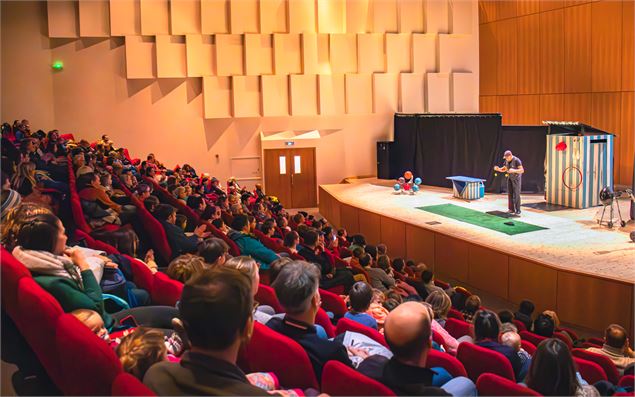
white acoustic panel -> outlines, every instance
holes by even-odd
[[[284,75],[266,75],[261,77],[262,109],[262,115],[276,117],[289,115],[289,97],[288,76]]]
[[[426,18],[426,29],[425,33],[449,33],[449,9],[448,0],[431,0],[426,2],[425,16]]]
[[[318,114],[317,83],[317,75],[292,75],[288,77],[290,82],[291,111],[291,115],[296,116],[312,116]]]
[[[424,82],[425,74],[421,73],[400,73],[400,111],[404,113],[422,113],[426,111],[425,102],[425,97]]]
[[[331,116],[338,115],[342,115],[346,113],[345,93],[345,80],[344,75],[332,75],[318,75],[319,97],[319,111],[321,115],[327,115]]]
[[[176,36],[158,35],[156,39],[157,69],[157,77],[162,78],[176,78],[187,77],[187,62],[185,37],[181,36]]]
[[[379,33],[394,33],[398,32],[398,11],[397,0],[370,0],[372,9],[372,32]]]
[[[410,72],[412,70],[411,61],[412,50],[411,47],[411,34],[389,34],[384,35],[386,36],[386,69],[388,73]]]
[[[346,33],[365,33],[370,31],[372,26],[372,11],[370,5],[370,0],[346,0]]]
[[[474,99],[478,96],[475,93],[475,79],[473,73],[452,73],[452,111],[462,113],[474,113],[478,112],[478,104]]]
[[[426,95],[428,99],[428,112],[433,113],[447,113],[451,111],[450,106],[450,75],[447,73],[428,73],[426,76],[426,86],[427,90]]]
[[[318,33],[346,33],[346,7],[345,0],[317,0],[317,17]]]
[[[216,70],[215,69],[216,65],[215,58],[216,54],[215,45],[213,40],[213,36],[205,35],[186,35],[187,71],[188,77],[198,77],[216,75]]]
[[[380,114],[392,114],[398,112],[399,96],[399,74],[395,73],[375,73],[373,76],[373,113]]]
[[[473,42],[472,36],[466,35],[439,34],[439,72],[443,73],[456,72],[472,72],[478,61],[474,59]]]
[[[437,72],[437,50],[436,52],[437,35],[431,34],[412,34],[412,52],[413,72],[416,73]]]
[[[255,33],[259,33],[259,4],[258,0],[240,0],[236,1],[230,1],[230,30],[232,34]]]
[[[208,77],[203,77],[203,88],[204,110],[205,118],[209,119],[214,118],[232,118],[232,101],[230,77],[206,76]]]
[[[474,15],[477,11],[478,4],[479,3],[467,0],[450,0],[449,6],[450,18],[450,33],[457,34],[473,34],[476,30],[474,26],[475,20]]]
[[[290,74],[297,74],[302,73],[301,37],[300,34],[273,34],[274,50],[274,73],[283,75]]]
[[[110,12],[108,0],[79,0],[79,17],[80,37],[110,37]]]
[[[110,0],[110,34],[113,36],[141,35],[140,8],[139,0]]]
[[[169,5],[168,0],[140,0],[141,30],[143,35],[170,35],[169,16]]]
[[[331,74],[331,68],[329,50],[329,34],[302,33],[302,69],[303,74]]]
[[[200,0],[170,0],[170,12],[171,34],[175,35],[196,34],[201,34],[201,4]]]
[[[125,36],[125,43],[126,67],[126,77],[129,79],[151,79],[156,77],[156,45],[153,38],[145,38],[141,36]]]
[[[255,76],[262,75],[273,74],[273,36],[270,34],[245,34],[245,62],[246,74]]]
[[[329,50],[332,73],[336,74],[353,73],[357,73],[357,36],[354,34],[331,34],[330,37],[330,52]]]
[[[385,34],[375,33],[370,33],[366,34],[357,34],[358,61],[358,72],[361,73],[385,72],[386,68],[386,59],[384,41]]]
[[[373,108],[372,81],[371,74],[346,74],[345,77],[346,101],[346,114],[372,114]]]
[[[288,11],[289,33],[301,33],[305,32],[314,33],[316,32],[316,7],[315,0],[288,0]]]
[[[260,18],[260,33],[266,34],[275,33],[287,33],[287,0],[260,0],[259,4]]]
[[[424,22],[424,8],[425,0],[407,0],[398,2],[398,7],[399,33],[423,33],[425,25]]]
[[[217,75],[221,76],[244,75],[243,65],[244,67],[243,57],[244,53],[243,36],[238,34],[215,34],[216,42]]]
[[[229,4],[229,0],[201,0],[201,28],[203,34],[230,33],[230,23],[229,12],[230,8]]]
[[[48,31],[49,37],[54,38],[75,38],[79,36],[78,11],[78,5],[76,1],[68,0],[48,0],[47,5]]]
[[[238,118],[245,117],[260,117],[260,84],[258,76],[232,76],[232,84],[233,116]]]

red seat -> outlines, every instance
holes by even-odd
[[[566,335],[562,332],[554,332],[553,335],[553,337],[558,339],[565,343],[569,349],[569,350],[573,349],[573,345],[571,339]]]
[[[207,231],[211,232],[214,237],[222,239],[229,247],[229,253],[233,256],[240,256],[241,254],[240,250],[237,244],[231,239],[221,231],[208,221],[204,221],[200,222],[207,226]]]
[[[518,331],[518,332],[523,331],[527,331],[527,329],[524,323],[518,320],[514,319],[515,320],[512,320],[514,325],[517,327]]]
[[[567,328],[559,327],[561,328],[556,328],[556,331],[560,332],[564,332],[568,334],[574,342],[575,341],[579,339],[579,338],[577,334],[572,330],[568,328]]]
[[[587,342],[592,343],[595,345],[602,347],[604,345],[605,341],[603,338],[591,337],[587,339]]]
[[[426,367],[430,368],[437,367],[441,367],[448,371],[453,377],[464,376],[462,377],[467,377],[467,373],[464,366],[458,359],[451,355],[434,349],[430,349],[427,358]]]
[[[340,362],[332,360],[326,363],[323,369],[321,392],[333,396],[395,396],[395,393],[389,388],[381,383],[362,374]]]
[[[123,372],[115,377],[111,390],[111,396],[155,396],[156,394],[135,377],[127,373]]]
[[[321,308],[319,308],[316,314],[315,320],[315,324],[322,326],[323,327],[329,339],[336,336],[336,330],[331,321],[327,313]]]
[[[75,173],[72,164],[72,160],[68,156],[67,162],[69,181],[69,190],[70,196],[69,198],[71,210],[71,214],[76,225],[78,229],[86,233],[90,233],[92,229],[86,221],[81,204],[81,201],[78,194],[76,187],[76,182]]]
[[[534,344],[526,340],[522,340],[521,338],[521,347],[528,353],[533,356],[537,348]]]
[[[284,313],[285,311],[278,301],[277,297],[273,288],[265,285],[261,283],[255,296],[255,300],[259,303],[263,305],[267,305],[272,307],[276,313]]]
[[[635,376],[633,375],[626,375],[622,376],[617,385],[620,387],[634,387],[635,383]]]
[[[152,302],[156,305],[162,305],[174,307],[181,296],[183,285],[181,282],[169,278],[165,273],[157,272],[154,276],[154,280],[151,295]]]
[[[464,342],[459,344],[457,355],[458,360],[464,365],[470,379],[476,381],[480,375],[487,372],[496,374],[508,379],[515,381],[515,377],[513,369],[510,362],[505,356],[498,352],[469,343]]]
[[[601,348],[602,348],[602,345],[598,345],[594,343],[589,342],[587,341],[588,342],[584,342],[578,346],[581,348],[585,348],[584,349],[592,347]]]
[[[360,333],[365,335],[386,347],[389,348],[389,347],[383,335],[376,330],[344,317],[338,321],[336,328],[336,336],[347,331],[355,332]]]
[[[450,309],[447,316],[449,318],[454,318],[461,321],[465,321],[464,315],[459,311],[453,308],[450,308]]]
[[[60,138],[64,140],[70,140],[75,141],[74,135],[72,133],[69,133],[65,134],[60,134]]]
[[[443,281],[435,279],[434,282],[435,286],[442,288],[444,290],[448,290],[446,289],[450,288],[450,284],[447,283]]]
[[[538,335],[529,331],[520,331],[519,334],[521,338],[522,339],[527,340],[536,346],[538,346],[540,343],[548,338]]]
[[[443,345],[445,341],[444,341],[443,337],[440,333],[436,332],[432,332],[432,340],[438,344],[439,346]]]
[[[595,353],[588,351],[584,349],[577,348],[572,350],[572,355],[586,360],[594,362],[601,366],[607,377],[608,381],[614,384],[618,383],[620,379],[620,375],[618,369],[610,358],[602,354]]]
[[[131,270],[133,275],[133,280],[136,285],[140,288],[145,289],[152,297],[152,292],[154,285],[154,276],[150,269],[143,263],[139,260],[128,255],[124,255],[130,262],[131,266]]]
[[[478,379],[476,383],[478,394],[484,396],[540,396],[541,394],[529,388],[516,383],[516,382],[510,380],[492,373],[483,373]]]
[[[344,316],[347,311],[346,303],[344,301],[340,296],[333,293],[329,291],[323,289],[319,289],[320,294],[322,302],[322,308],[333,313],[337,318]]]
[[[244,372],[274,372],[279,379],[281,385],[285,388],[319,388],[318,383],[314,373],[312,365],[307,354],[301,346],[293,340],[268,328],[264,325],[256,322],[254,326],[252,338],[246,346],[240,351],[238,361]]]
[[[102,241],[97,240],[87,233],[79,229],[75,230],[75,237],[80,240],[84,240],[89,248],[106,252],[108,254],[120,254],[120,252],[114,247]]]
[[[328,291],[334,294],[339,295],[344,295],[344,286],[342,285],[336,285],[336,286],[326,289]]]
[[[607,380],[606,374],[600,365],[594,362],[574,356],[574,360],[583,379],[589,383],[589,384],[593,384],[599,381],[603,380]]]
[[[18,282],[21,278],[26,277],[31,278],[31,274],[29,270],[6,250],[4,247],[0,247],[1,251],[0,271],[1,277],[1,283],[2,305],[7,310],[14,310],[17,304],[17,290]]]
[[[473,327],[471,324],[464,321],[458,320],[454,318],[447,318],[444,329],[452,336],[457,339],[465,335],[471,335]]]

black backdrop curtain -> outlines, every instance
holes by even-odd
[[[462,115],[438,115],[426,114],[408,115],[396,114],[394,120],[394,141],[390,148],[390,178],[397,178],[407,170],[412,170],[415,175],[423,178],[423,184],[436,186],[451,187],[451,181],[444,179],[449,176],[460,175],[486,179],[485,187],[488,192],[495,188],[492,168],[503,155],[500,151],[501,127],[501,118],[500,114]]]
[[[496,164],[503,165],[502,154],[505,150],[511,150],[515,156],[521,159],[525,172],[522,177],[522,192],[533,193],[539,193],[544,192],[545,184],[545,163],[547,126],[503,126],[501,132],[501,145],[498,150],[501,158],[496,160]],[[495,179],[494,186],[494,191],[500,192],[506,189],[506,182],[504,176],[500,175]]]

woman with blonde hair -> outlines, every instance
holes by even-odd
[[[471,342],[472,338],[466,335],[462,337],[458,340],[453,337],[444,329],[445,321],[451,305],[451,301],[448,295],[444,291],[436,290],[429,294],[425,302],[430,305],[434,315],[434,319],[432,322],[431,327],[434,332],[439,334],[443,340],[442,344],[446,351],[452,354],[456,354],[459,343],[464,341]]]
[[[260,284],[259,267],[258,263],[252,258],[248,256],[238,256],[230,259],[225,262],[224,266],[236,269],[249,276],[252,282],[252,293],[255,298]],[[270,306],[264,305],[257,305],[254,310],[254,319],[264,325],[275,313],[274,309]]]

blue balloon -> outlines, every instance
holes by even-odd
[[[393,187],[395,191],[400,191],[401,187],[400,184],[395,184]]]
[[[414,182],[415,184],[416,185],[420,185],[422,182],[421,178],[417,177]]]
[[[416,184],[412,186],[413,193],[414,192],[418,192],[420,189],[418,185]]]

